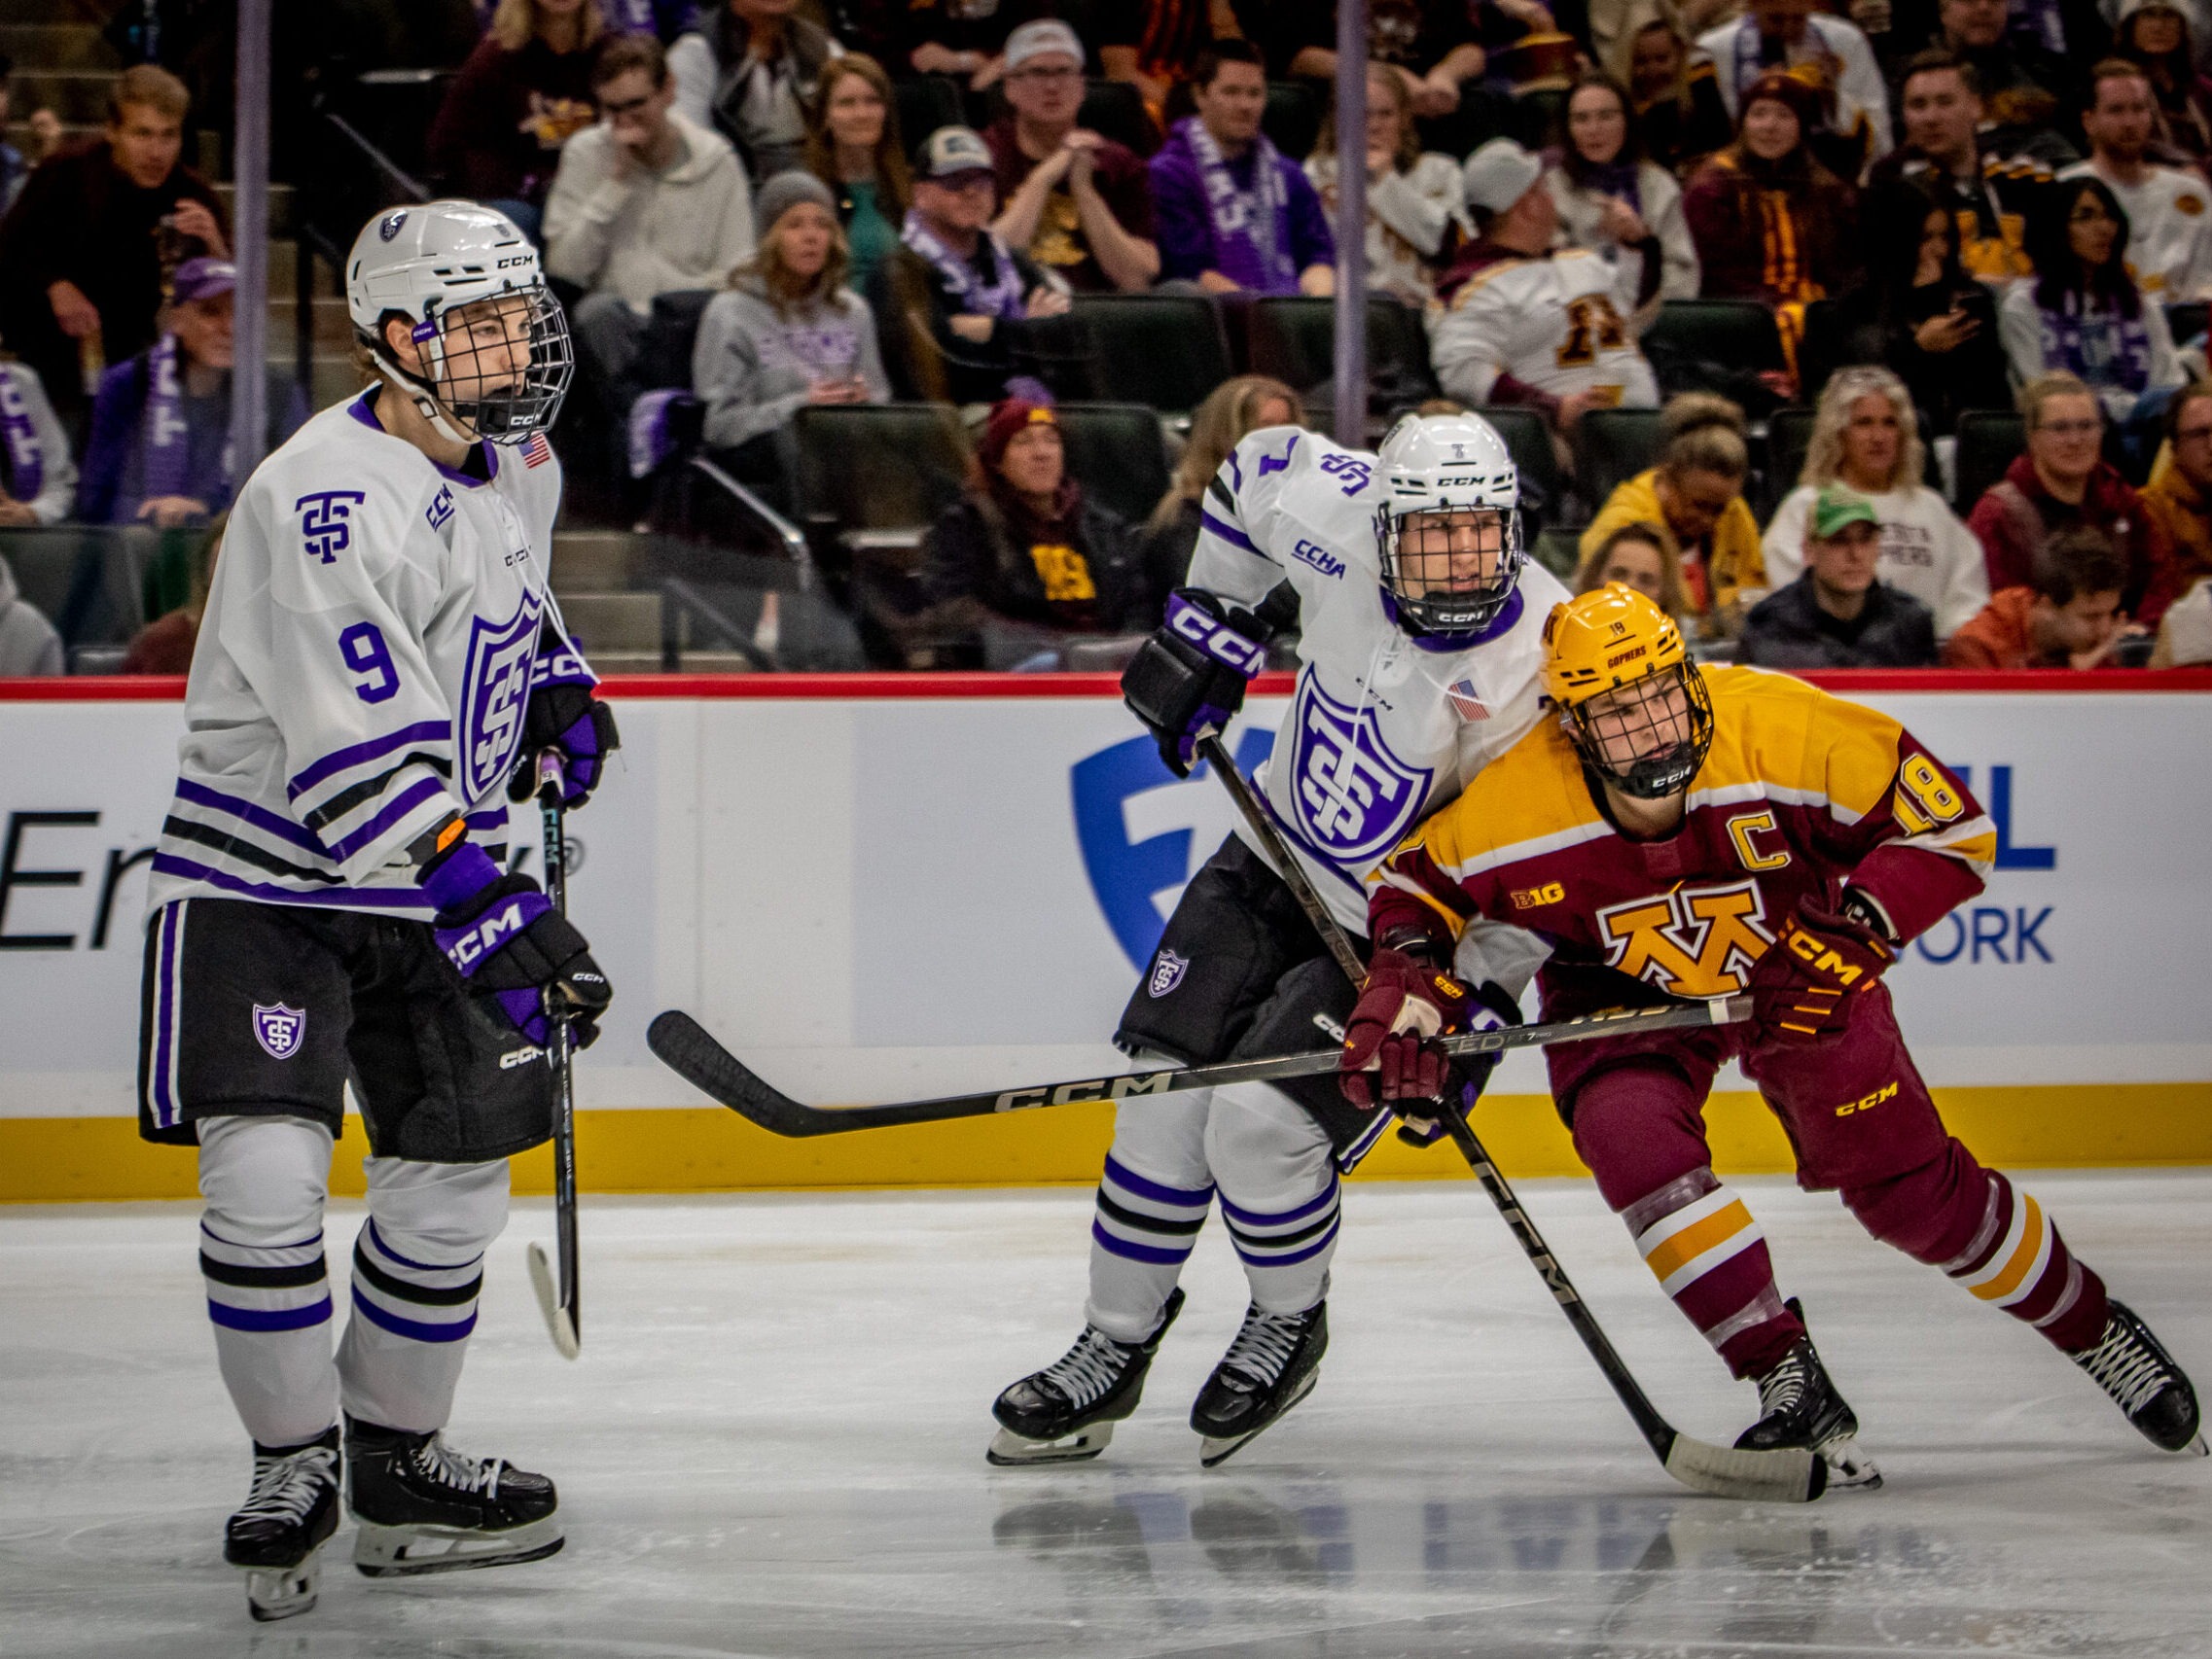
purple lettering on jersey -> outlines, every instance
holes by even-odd
[[[1263,456],[1260,461],[1258,471],[1259,477],[1263,478],[1271,473],[1286,470],[1295,451],[1299,439],[1295,435],[1290,441],[1279,458]]]
[[[464,673],[457,742],[467,801],[485,798],[509,774],[519,743],[537,640],[540,603],[536,595],[525,592],[509,621],[493,624],[480,617],[473,618]]]
[[[1427,798],[1434,769],[1409,767],[1393,755],[1380,736],[1374,707],[1348,708],[1321,688],[1310,670],[1302,676],[1296,701],[1291,793],[1298,825],[1317,850],[1341,865],[1358,865],[1392,849],[1402,837]]]

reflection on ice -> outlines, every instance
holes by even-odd
[[[321,1607],[293,1627],[250,1627],[236,1576],[219,1564],[221,1518],[244,1491],[244,1449],[220,1392],[198,1296],[188,1207],[0,1214],[0,1655],[185,1659],[495,1659],[577,1655],[624,1659],[1731,1659],[1792,1655],[2060,1659],[2203,1659],[2212,1654],[2212,1465],[2151,1453],[2061,1357],[1864,1235],[1826,1199],[1752,1182],[1784,1282],[1805,1296],[1889,1485],[1800,1506],[1731,1504],[1683,1492],[1659,1469],[1477,1191],[1459,1184],[1349,1188],[1322,1384],[1294,1414],[1217,1471],[1200,1471],[1186,1413],[1246,1302],[1226,1240],[1203,1235],[1185,1282],[1191,1305],[1153,1369],[1145,1402],[1096,1464],[993,1470],[981,1461],[997,1389],[1064,1347],[1080,1316],[1087,1193],[586,1202],[584,1238],[594,1316],[578,1364],[552,1358],[519,1266],[523,1238],[550,1233],[550,1214],[526,1208],[494,1257],[455,1433],[555,1475],[570,1532],[563,1555],[510,1571],[371,1584],[350,1572],[348,1530],[332,1546]],[[2212,1256],[2212,1176],[2040,1177],[2069,1234],[2204,1377],[2212,1363],[2201,1262]],[[1618,1225],[1585,1186],[1532,1182],[1529,1203],[1652,1395],[1692,1433],[1730,1437],[1755,1406],[1656,1292]],[[336,1260],[359,1213],[333,1216]]]

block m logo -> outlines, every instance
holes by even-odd
[[[1734,993],[1745,988],[1753,963],[1774,942],[1764,922],[1763,901],[1755,879],[1723,886],[1681,889],[1668,894],[1617,904],[1598,911],[1595,919],[1600,938],[1608,948],[1609,965],[1669,994],[1686,998],[1711,998]]]

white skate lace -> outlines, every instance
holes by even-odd
[[[2127,1325],[2116,1318],[2109,1322],[2105,1336],[2094,1349],[2076,1357],[2079,1364],[2098,1382],[2130,1419],[2166,1385],[2169,1379],[2165,1368],[2152,1352],[2138,1343]]]
[[[1263,1387],[1271,1385],[1279,1378],[1298,1345],[1305,1316],[1267,1314],[1253,1310],[1249,1315],[1222,1362],[1223,1368],[1237,1370]]]
[[[1041,1373],[1041,1380],[1052,1383],[1076,1408],[1085,1408],[1115,1387],[1125,1364],[1125,1347],[1092,1326],[1088,1326],[1066,1356]]]
[[[312,1509],[322,1490],[336,1484],[337,1452],[327,1446],[315,1445],[282,1456],[257,1455],[251,1493],[237,1519],[274,1519],[289,1525],[301,1523]]]
[[[1802,1401],[1809,1389],[1809,1370],[1799,1351],[1794,1348],[1777,1367],[1759,1380],[1762,1415],[1770,1416],[1791,1412]]]
[[[502,1459],[478,1460],[456,1452],[444,1443],[441,1435],[434,1434],[414,1450],[414,1462],[423,1474],[460,1492],[480,1492],[487,1497],[495,1497],[500,1476],[506,1465]]]

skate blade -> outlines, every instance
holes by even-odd
[[[2194,1455],[2200,1457],[2212,1456],[2212,1446],[2208,1446],[2204,1435],[2200,1431],[2192,1441],[2178,1449],[2181,1455]]]
[[[1206,1468],[1216,1467],[1256,1437],[1280,1421],[1293,1408],[1311,1393],[1318,1381],[1318,1365],[1314,1366],[1271,1417],[1253,1429],[1239,1435],[1229,1437],[1203,1437],[1201,1444],[1201,1465]]]
[[[319,1591],[320,1544],[297,1564],[285,1568],[244,1568],[249,1612],[256,1622],[275,1622],[307,1613],[317,1605]]]
[[[986,1451],[986,1461],[995,1466],[1013,1466],[1084,1461],[1097,1457],[1111,1441],[1115,1424],[1101,1421],[1054,1440],[1043,1441],[1026,1438],[1002,1426]]]
[[[1875,1491],[1883,1486],[1883,1478],[1875,1463],[1861,1450],[1853,1436],[1845,1435],[1829,1440],[1817,1449],[1830,1470],[1828,1486],[1831,1491],[1847,1490]]]
[[[357,1518],[354,1565],[363,1575],[373,1577],[406,1576],[517,1564],[545,1558],[559,1551],[565,1542],[557,1515],[500,1532],[435,1526],[384,1526]]]

